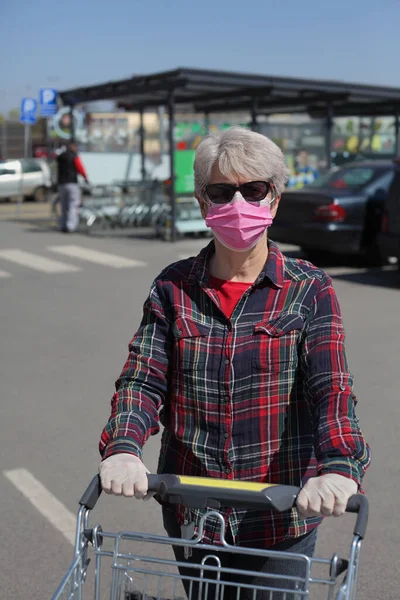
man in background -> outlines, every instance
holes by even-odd
[[[78,180],[78,175],[81,175],[87,183],[89,183],[85,169],[77,153],[77,145],[71,141],[67,146],[62,148],[57,154],[58,178],[58,186],[61,209],[60,228],[62,232],[67,233],[73,232],[77,229],[79,221],[79,208],[81,199],[81,195]]]

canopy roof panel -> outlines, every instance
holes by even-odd
[[[362,115],[369,116],[394,115],[400,113],[400,88],[334,81],[279,77],[203,69],[179,68],[178,69],[154,74],[137,76],[127,79],[62,91],[60,95],[65,105],[73,105],[102,100],[116,100],[120,106],[133,111],[157,107],[168,103],[173,93],[174,104],[187,107],[196,112],[214,113],[212,112],[254,111],[258,114],[271,114],[279,112],[307,112],[316,117],[328,114],[328,106],[332,105],[334,114],[338,116]]]

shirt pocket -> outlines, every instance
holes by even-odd
[[[210,325],[201,324],[187,317],[178,317],[175,321],[172,329],[175,341],[175,367],[179,370],[185,372],[191,372],[195,370],[205,369],[209,347]]]
[[[254,325],[254,347],[252,357],[252,365],[255,370],[276,373],[293,368],[297,365],[298,355],[298,343],[300,335],[304,325],[304,320],[300,315],[291,313],[285,313],[272,320],[259,322]]]

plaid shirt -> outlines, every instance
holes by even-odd
[[[100,450],[104,458],[116,453],[127,452],[142,457],[142,448],[149,435],[159,432],[159,419],[164,427],[158,472],[285,484],[301,486],[308,478],[328,473],[337,473],[353,479],[359,484],[370,460],[370,450],[363,437],[354,410],[356,402],[344,349],[344,332],[338,303],[329,275],[307,262],[285,257],[273,242],[269,242],[269,253],[264,268],[254,283],[242,296],[229,320],[221,310],[218,294],[208,286],[209,275],[208,264],[215,247],[212,241],[197,257],[177,262],[165,269],[153,284],[145,305],[141,324],[129,347],[129,356],[116,386],[111,417],[102,434]],[[301,520],[295,509],[282,513],[225,509],[223,513],[237,544],[268,547],[285,539],[303,535],[319,524],[320,518]],[[219,541],[214,522],[207,525],[205,541]],[[177,507],[178,520],[183,523],[183,507]],[[191,511],[197,525],[201,511]]]

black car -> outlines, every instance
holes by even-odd
[[[384,204],[396,170],[396,164],[392,159],[355,162],[333,170],[312,183],[299,190],[283,192],[278,212],[270,233],[272,239],[281,242],[299,245],[312,260],[326,252],[348,255],[361,255],[367,264],[381,264],[383,260],[377,244],[377,237],[381,229]]]
[[[384,208],[381,232],[378,236],[378,246],[383,257],[396,257],[400,264],[400,158],[396,162],[396,168],[393,180],[388,192],[388,196]]]

